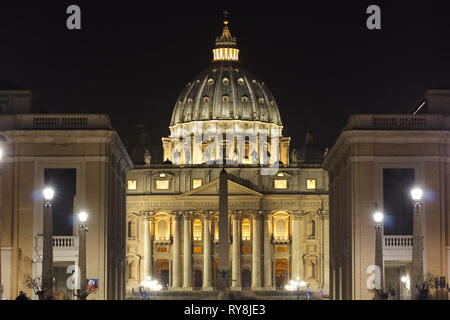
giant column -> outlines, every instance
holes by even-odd
[[[320,215],[322,223],[322,229],[323,231],[321,237],[323,243],[321,255],[323,260],[322,266],[323,265],[322,269],[323,271],[321,276],[323,277],[323,290],[325,295],[329,295],[330,283],[330,261],[329,238],[329,218],[328,211],[320,210]]]
[[[185,211],[184,216],[183,226],[184,230],[184,245],[183,256],[184,260],[183,276],[183,289],[192,289],[192,251],[190,227],[190,213]]]
[[[241,289],[241,278],[240,255],[240,242],[239,223],[240,219],[239,218],[239,212],[234,212],[233,214],[232,237],[233,235],[232,256],[232,282],[231,287],[234,289]]]
[[[253,224],[252,247],[252,281],[251,286],[253,290],[261,289],[261,230],[262,218],[261,211],[259,211],[254,213],[253,218]]]
[[[291,211],[293,217],[292,224],[293,222],[292,233],[292,243],[291,247],[292,255],[291,253],[292,261],[292,269],[291,280],[302,280],[301,265],[302,261],[301,260],[301,240],[302,236],[301,229],[301,216],[300,211]]]
[[[152,252],[152,220],[153,218],[151,217],[152,213],[148,213],[147,217],[145,217],[144,222],[144,280],[146,280],[148,276],[149,277],[153,278],[153,274],[152,269],[153,265]]]
[[[264,271],[264,288],[268,290],[272,290],[272,272],[273,268],[272,264],[271,245],[270,232],[272,220],[271,214],[268,210],[265,215],[264,220],[264,267],[263,265]]]
[[[172,271],[172,288],[179,288],[181,284],[180,277],[180,255],[181,247],[180,234],[179,213],[175,212],[173,216],[173,252]]]
[[[210,233],[211,221],[211,213],[205,212],[204,216],[203,231],[203,245],[204,249],[203,264],[203,290],[212,290],[211,275],[211,237]]]
[[[230,287],[229,281],[230,279],[229,247],[228,230],[228,196],[227,173],[223,167],[220,174],[219,185],[219,243],[218,247],[219,255],[219,262],[217,280],[218,278],[218,289],[225,289]],[[225,150],[222,152],[225,153]]]

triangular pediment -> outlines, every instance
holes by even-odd
[[[218,178],[206,184],[195,189],[189,191],[182,194],[182,196],[198,196],[202,195],[217,196],[219,195],[219,178]],[[227,180],[228,188],[228,195],[233,196],[233,195],[246,196],[251,196],[262,197],[262,194],[252,189],[230,180]]]

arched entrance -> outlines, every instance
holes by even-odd
[[[195,289],[200,290],[202,287],[203,282],[202,271],[200,270],[194,270],[193,276],[194,282],[193,280],[194,288]]]
[[[251,288],[251,271],[249,270],[243,270],[242,273],[242,290],[250,290]]]
[[[157,260],[156,267],[156,271],[157,277],[159,281],[163,288],[163,289],[168,288],[169,284],[169,261],[167,260]]]
[[[287,279],[287,260],[285,259],[278,259],[276,260],[275,261],[275,285],[277,289],[282,289],[285,287]]]

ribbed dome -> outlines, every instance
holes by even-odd
[[[237,64],[214,63],[211,67],[206,70],[199,75],[194,82],[188,83],[179,97],[172,114],[171,125],[194,121],[211,120],[253,120],[282,125],[279,111],[275,99],[269,90],[265,87],[264,83],[257,80],[250,73],[243,69]]]

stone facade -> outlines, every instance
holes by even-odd
[[[450,235],[448,229],[450,214],[449,209],[450,193],[448,189],[450,164],[450,116],[440,114],[417,114],[415,115],[357,115],[351,116],[346,127],[329,153],[323,164],[330,176],[330,296],[334,299],[372,299],[373,294],[368,288],[367,281],[370,275],[368,268],[375,263],[375,235],[372,215],[376,205],[383,209],[383,168],[410,168],[414,170],[414,183],[424,189],[427,196],[422,200],[422,228],[424,239],[424,271],[448,278],[450,274],[449,252]],[[411,241],[404,235],[396,237],[385,236],[384,245],[384,262],[386,270],[390,263],[396,264],[403,260],[401,272],[404,276],[409,272],[411,259]],[[390,255],[392,243],[397,243],[397,253]],[[396,282],[400,281],[401,274],[394,277]],[[393,277],[387,276],[387,281]]]
[[[40,276],[42,271],[42,259],[43,205],[41,193],[44,186],[44,170],[51,168],[76,168],[76,193],[74,213],[85,210],[89,213],[87,240],[87,278],[99,279],[99,290],[89,298],[98,299],[124,299],[125,267],[125,183],[127,171],[132,167],[132,163],[118,135],[112,128],[108,117],[104,115],[88,115],[16,114],[18,115],[0,115],[0,136],[3,155],[0,165],[0,188],[1,250],[2,282],[4,286],[3,298],[14,299],[21,290],[32,296],[32,292],[24,286],[24,280],[28,275],[36,278]],[[74,226],[74,236],[70,238],[70,248],[54,247],[54,262],[65,260],[68,264],[77,264],[78,252],[72,248],[77,241],[77,230]],[[54,237],[54,245],[58,242]]]
[[[261,176],[258,168],[245,168],[237,166],[227,166],[228,171],[230,264],[232,272],[232,289],[272,290],[283,289],[287,281],[299,277],[309,282],[313,290],[328,292],[328,174],[318,166],[305,167],[283,166],[275,176]],[[220,166],[195,166],[153,165],[138,167],[128,173],[129,186],[137,189],[127,191],[127,207],[128,238],[127,247],[127,292],[137,291],[141,282],[149,276],[168,286],[169,290],[215,289],[218,235],[219,179]],[[275,189],[275,180],[287,180],[287,189]],[[168,181],[167,190],[158,190],[156,181]],[[307,179],[315,179],[315,189],[306,189]],[[199,179],[203,182],[193,189],[193,181]]]

